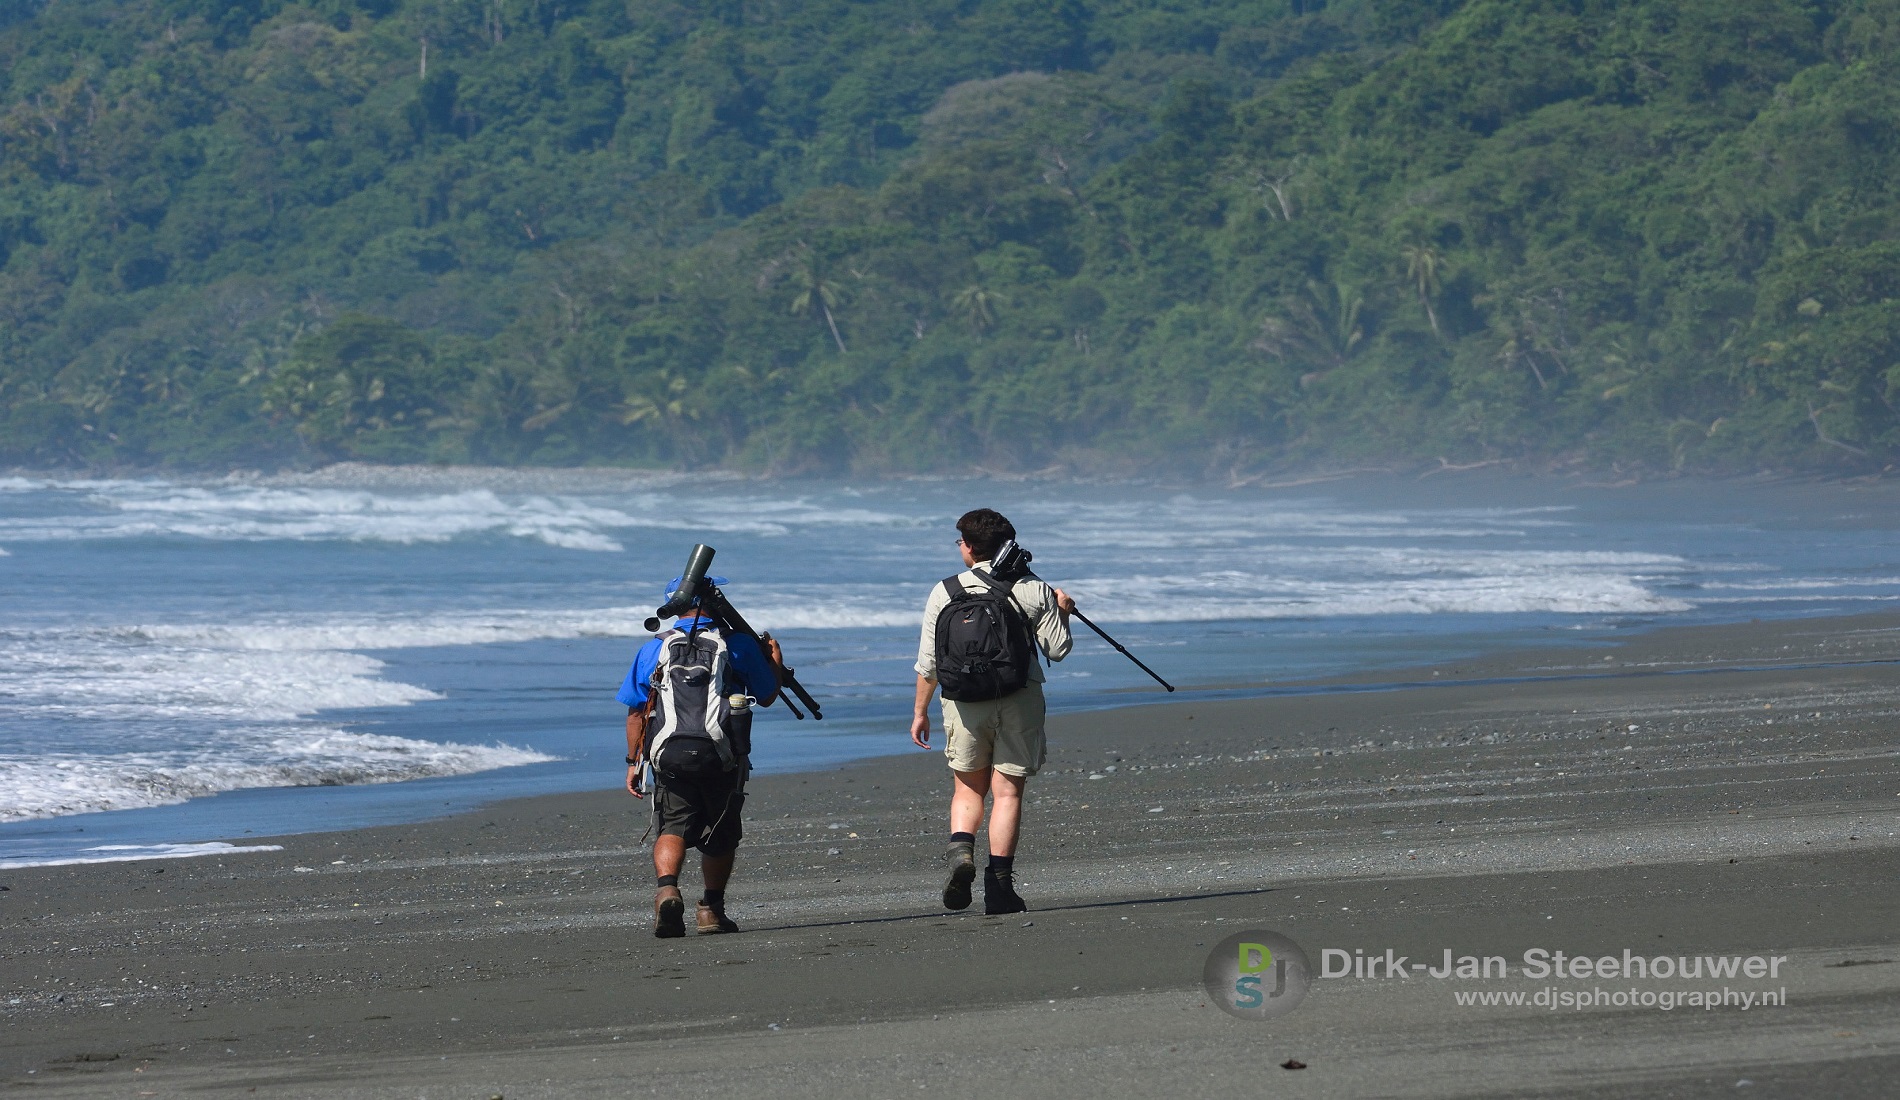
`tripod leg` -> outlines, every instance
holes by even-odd
[[[1116,640],[1080,612],[1071,613],[1107,642],[1115,649],[1171,693],[1175,691],[1174,687],[1135,656]]]

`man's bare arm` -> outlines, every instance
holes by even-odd
[[[629,760],[641,760],[644,745],[648,715],[645,707],[631,708],[626,720],[627,756]],[[628,765],[626,784],[627,792],[638,798],[639,765]]]
[[[935,682],[919,674],[917,681],[913,717],[910,731],[913,742],[921,748],[929,749],[930,727],[929,704],[937,686]]]

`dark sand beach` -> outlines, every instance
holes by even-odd
[[[1014,918],[942,913],[936,904],[947,779],[940,754],[915,752],[819,773],[755,779],[731,907],[743,934],[658,942],[649,933],[651,888],[639,805],[614,792],[530,799],[423,824],[281,838],[282,853],[0,872],[0,1080],[18,1096],[528,1097],[615,1095],[874,1097],[939,1093],[1016,1096],[1893,1096],[1900,1077],[1900,615],[1658,630],[1609,648],[1563,648],[1422,669],[1304,694],[1242,699],[1187,696],[1054,722],[1050,766],[1033,784],[1018,884],[1034,911]],[[1303,944],[1438,961],[1443,953],[1509,956],[1513,976],[1486,981],[1323,979],[1291,1015],[1256,1023],[1221,1014],[1199,987],[1203,958],[1224,936],[1247,927],[1278,930]],[[1574,954],[1787,955],[1777,981],[1721,981],[1732,989],[1786,989],[1786,1006],[1701,1008],[1458,1006],[1457,990],[1688,989],[1706,982],[1522,978],[1514,963],[1537,946]],[[618,736],[610,705],[601,736]]]

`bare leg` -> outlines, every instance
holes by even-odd
[[[990,789],[990,771],[954,772],[953,793],[951,811],[951,831],[975,833],[981,825],[984,814],[984,800]]]
[[[685,846],[683,837],[671,835],[661,835],[656,839],[653,850],[653,863],[656,876],[661,877],[670,875],[677,876],[683,865]]]
[[[993,799],[989,824],[989,849],[993,856],[1013,856],[1017,843],[1022,811],[1022,800],[1027,778],[996,771],[991,789]]]

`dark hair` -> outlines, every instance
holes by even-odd
[[[966,512],[955,525],[977,561],[991,560],[1004,543],[1016,538],[1016,531],[1008,519],[992,509],[982,508]]]

